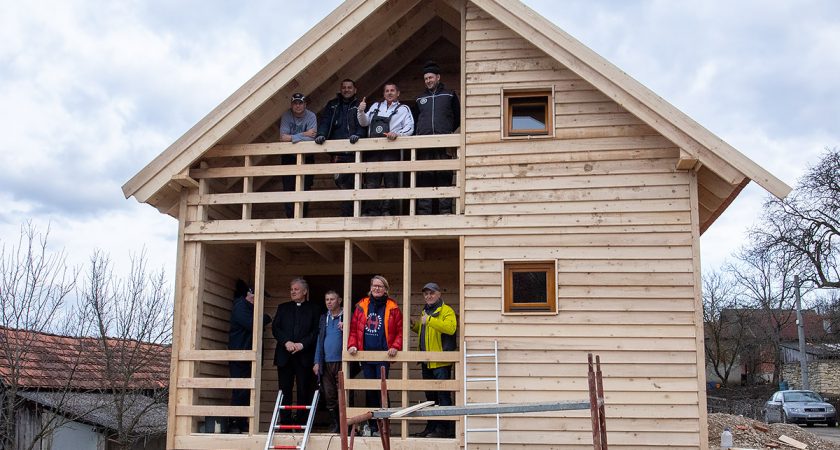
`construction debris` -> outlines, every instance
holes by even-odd
[[[709,413],[708,418],[709,448],[719,448],[721,433],[725,427],[729,427],[732,434],[735,446],[741,448],[768,449],[794,449],[801,448],[825,450],[840,450],[840,444],[827,441],[799,426],[790,424],[769,424],[739,416],[716,413]],[[785,437],[808,447],[799,447],[783,441],[781,437]]]

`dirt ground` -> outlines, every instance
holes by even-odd
[[[708,418],[709,442],[710,449],[718,449],[720,444],[720,436],[725,427],[729,427],[732,434],[735,447],[754,449],[789,449],[794,448],[778,441],[780,435],[785,435],[808,445],[808,449],[829,450],[840,450],[840,444],[825,440],[813,433],[796,425],[788,424],[773,424],[769,425],[759,421],[735,415],[716,413],[709,413]],[[766,432],[756,428],[756,426],[769,428]]]

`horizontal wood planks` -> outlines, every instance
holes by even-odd
[[[692,199],[689,173],[675,169],[681,150],[603,93],[481,10],[468,3],[466,28],[465,107],[466,129],[465,218],[504,216],[485,234],[467,234],[464,239],[464,335],[476,353],[499,341],[500,401],[509,402],[586,399],[586,352],[601,354],[610,448],[697,448],[701,447],[698,372],[698,331],[695,307],[695,263],[691,223]],[[557,260],[558,313],[537,315],[503,313],[503,265],[505,260]],[[585,412],[503,417],[502,440],[504,448],[591,448],[590,420]],[[502,140],[502,89],[549,86],[554,89],[554,137]],[[489,382],[470,390],[470,401],[492,401],[494,394]],[[469,367],[470,376],[485,376],[493,370],[492,364],[477,363]],[[469,439],[487,449],[495,437],[477,435]],[[701,193],[713,210],[718,204],[712,193]],[[633,225],[618,229],[616,220]],[[719,191],[727,193],[731,186],[720,186]],[[470,426],[482,426],[479,419]]]

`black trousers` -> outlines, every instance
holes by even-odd
[[[313,380],[312,363],[306,363],[303,358],[293,354],[286,365],[277,367],[279,387],[283,394],[282,405],[289,405],[294,404],[301,405],[308,405],[312,403],[313,389]],[[281,423],[290,424],[292,416],[288,410],[283,410],[280,417]],[[296,415],[296,422],[300,424],[304,423],[308,414],[304,411]],[[297,396],[293,400],[293,388],[296,386]]]
[[[230,361],[229,366],[230,378],[249,378],[251,375],[251,362],[239,361]],[[246,406],[250,405],[250,390],[244,389],[233,389],[231,397],[231,406]],[[247,432],[248,419],[243,417],[231,417],[228,422],[230,428],[238,428]]]
[[[453,171],[428,171],[417,173],[416,181],[417,187],[448,187],[453,185]],[[452,214],[452,198],[442,198],[440,199],[418,199],[416,203],[416,214],[421,215],[428,215],[434,213],[433,203],[438,203],[437,214]],[[438,160],[451,159],[444,148],[438,148],[436,149],[428,149],[418,150],[417,155],[417,160]]]
[[[399,172],[386,172],[384,173],[370,173],[365,176],[364,185],[364,189],[378,189],[382,184],[386,188],[394,188],[398,187],[399,179]],[[370,216],[391,215],[395,214],[395,201],[388,199],[384,200],[373,200],[364,202],[364,214]],[[366,152],[364,161],[366,162],[400,161],[401,150],[384,150],[379,151]]]

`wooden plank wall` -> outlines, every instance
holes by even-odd
[[[505,215],[507,227],[488,229],[486,236],[465,236],[464,338],[485,347],[500,340],[501,402],[521,402],[586,399],[586,355],[589,351],[602,355],[610,449],[666,448],[699,449],[701,417],[698,387],[693,245],[691,228],[690,175],[674,169],[679,149],[569,70],[557,63],[472,4],[468,4],[466,27],[466,215]],[[502,267],[505,259],[558,260],[559,311],[557,315],[502,315]],[[503,448],[591,449],[589,412],[505,416],[502,420]],[[555,139],[501,141],[501,88],[527,86],[555,86]],[[471,401],[492,401],[492,391],[488,387],[476,389]],[[469,436],[483,448],[494,448],[492,434]],[[469,426],[492,426],[488,420],[475,419]],[[474,373],[491,370],[490,365],[474,365]]]

